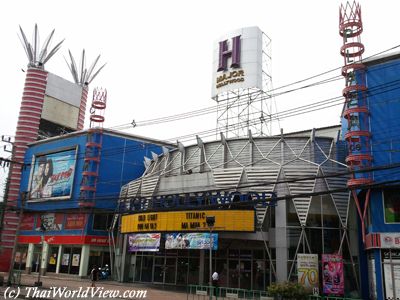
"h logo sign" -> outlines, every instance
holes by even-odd
[[[236,68],[240,67],[240,39],[241,35],[232,38],[232,49],[228,51],[228,47],[227,40],[219,42],[219,59],[218,70],[216,71],[223,71],[227,69],[227,60],[230,56],[232,61],[231,64],[231,68]]]

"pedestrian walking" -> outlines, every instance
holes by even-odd
[[[94,265],[91,271],[90,275],[91,283],[91,287],[95,287],[95,284],[99,277],[99,271],[97,267],[97,266]]]
[[[218,284],[219,278],[219,274],[215,271],[212,275],[212,284],[214,288],[214,294],[217,298],[217,290],[219,286]]]

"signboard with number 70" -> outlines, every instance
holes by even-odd
[[[318,254],[298,254],[297,257],[298,282],[305,287],[319,287],[318,262]]]

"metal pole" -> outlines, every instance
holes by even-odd
[[[212,289],[212,227],[210,227],[210,235],[209,240],[210,238],[209,255],[209,288],[210,290],[209,295],[209,299],[211,300],[212,298],[212,292],[215,292]]]
[[[38,278],[36,283],[35,281],[35,286],[40,286],[42,285],[40,281],[41,277],[41,266],[42,254],[44,247],[44,230],[42,233],[41,239],[42,249],[42,253],[41,251],[39,256],[38,273]]]

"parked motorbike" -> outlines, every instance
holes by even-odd
[[[99,278],[100,280],[104,280],[109,279],[109,278],[111,274],[109,266],[106,264],[103,268],[99,268]]]

